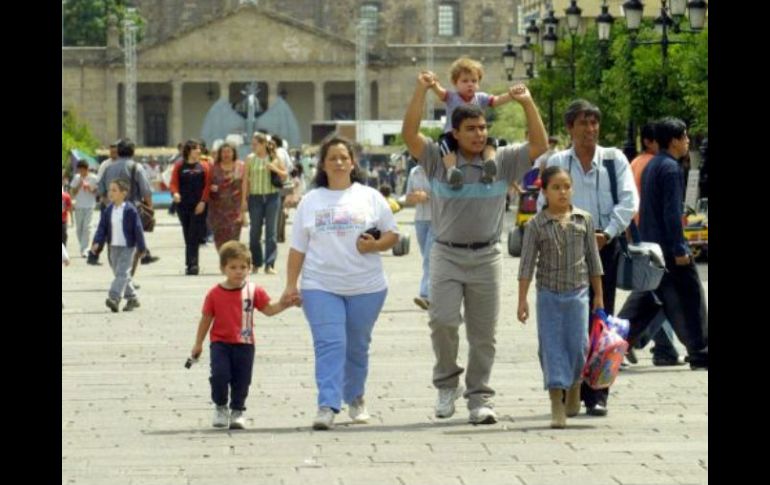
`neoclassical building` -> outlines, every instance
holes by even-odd
[[[199,137],[205,115],[216,100],[225,99],[238,110],[246,84],[258,82],[261,109],[268,109],[280,95],[287,101],[299,123],[303,143],[310,143],[313,122],[355,119],[356,110],[356,26],[363,17],[368,27],[365,81],[364,119],[401,119],[413,90],[418,71],[428,66],[428,42],[433,46],[434,68],[446,87],[450,85],[448,66],[461,54],[483,61],[486,72],[481,88],[490,90],[508,85],[500,55],[508,41],[516,38],[520,0],[396,0],[283,0],[265,1],[221,0],[140,0],[132,2],[147,21],[146,34],[137,49],[137,142],[144,146],[170,146],[189,137]],[[73,110],[92,127],[97,137],[105,144],[124,134],[124,99],[125,69],[120,30],[114,25],[109,29],[106,47],[63,47],[62,97],[64,110]],[[515,76],[523,76],[523,67],[518,65]],[[426,116],[440,116],[441,108]],[[426,18],[434,24],[428,32]]]

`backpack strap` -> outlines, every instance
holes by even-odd
[[[251,283],[247,281],[241,291],[242,311],[241,341],[245,343],[253,343],[253,315],[254,305],[253,296],[255,289]]]

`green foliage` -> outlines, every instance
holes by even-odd
[[[438,141],[439,137],[443,132],[443,127],[420,127],[420,133],[434,141]],[[402,135],[399,132],[392,140],[389,144],[389,146],[401,146],[405,145]]]
[[[513,101],[500,106],[488,109],[485,116],[489,126],[489,136],[499,139],[504,139],[509,142],[518,142],[524,140],[526,128],[526,121],[523,109],[517,102]],[[488,92],[497,95],[501,95],[507,92],[508,86],[501,84],[489,88]]]
[[[100,144],[86,123],[80,122],[72,112],[67,112],[63,119],[62,128],[62,168],[64,168],[69,158],[69,152],[73,149],[78,149],[90,153],[94,153],[96,149]]]
[[[127,10],[128,6],[126,0],[65,0],[63,24],[64,32],[64,46],[106,46],[108,21],[109,15],[114,15],[117,20],[117,26],[121,32],[121,44],[122,42],[122,23],[128,14]],[[143,36],[145,25],[145,20],[134,11],[131,17],[137,27],[137,43],[141,40]]]
[[[681,117],[688,125],[692,134],[706,134],[708,129],[708,29],[696,35],[669,33],[669,40],[682,43],[668,45],[667,63],[663,62],[661,44],[644,45],[643,42],[660,41],[648,20],[642,27],[635,46],[631,47],[623,20],[619,19],[613,24],[609,45],[604,45],[599,41],[595,27],[589,28],[585,35],[575,37],[576,91],[572,93],[570,68],[571,38],[566,31],[560,32],[553,66],[549,69],[538,54],[537,77],[527,83],[539,107],[546,127],[553,126],[552,134],[568,138],[562,119],[563,112],[571,100],[580,97],[595,103],[602,111],[600,143],[609,146],[621,146],[626,138],[626,127],[630,117],[638,128],[643,123],[665,116]],[[551,105],[554,117],[551,122]]]

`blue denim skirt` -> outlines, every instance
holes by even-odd
[[[558,293],[538,288],[536,305],[539,349],[538,353],[543,372],[545,389],[566,389],[579,382],[587,354],[589,306],[588,286],[571,292]]]

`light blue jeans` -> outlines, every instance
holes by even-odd
[[[302,290],[302,308],[311,330],[314,344],[315,360],[315,374],[318,391],[318,407],[328,407],[339,413],[343,399],[347,404],[364,395],[366,378],[368,373],[368,353],[374,324],[384,303],[387,291],[351,296],[343,296],[320,290]]]
[[[539,347],[538,352],[543,373],[545,389],[567,389],[580,380],[582,370],[587,356],[589,304],[587,286],[573,291],[558,293],[542,289],[537,289],[537,322]]]
[[[109,261],[115,277],[109,290],[109,298],[119,302],[124,295],[126,299],[133,299],[138,297],[132,284],[130,272],[133,262],[135,247],[115,246],[110,246],[109,255]]]
[[[420,286],[420,297],[430,301],[430,296],[429,292],[430,284],[430,253],[435,237],[431,228],[431,221],[419,221],[415,220],[415,229],[422,257],[422,276]]]

